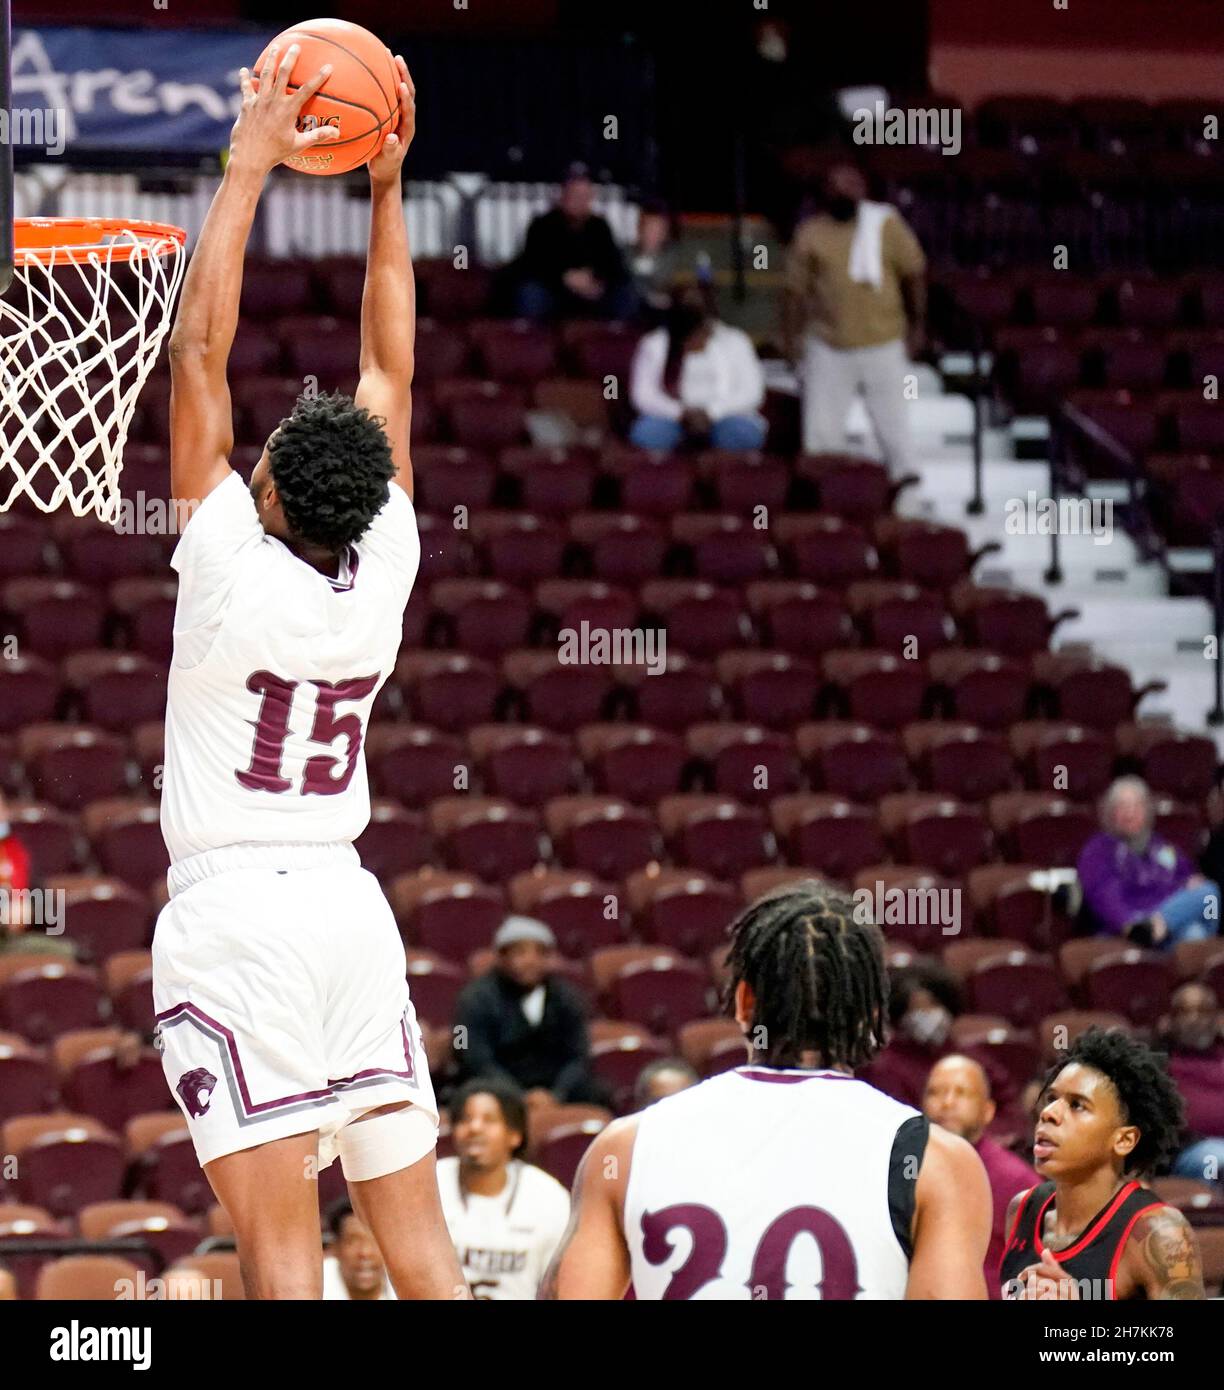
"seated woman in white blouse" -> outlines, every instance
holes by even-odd
[[[767,425],[759,410],[765,395],[764,377],[749,335],[718,320],[703,289],[698,284],[675,287],[664,326],[646,335],[639,344],[632,364],[631,399],[637,415],[630,432],[630,442],[640,448],[670,451],[686,440],[708,441],[712,447],[733,450],[759,449],[765,442]]]

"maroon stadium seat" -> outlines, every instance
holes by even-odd
[[[643,869],[631,875],[625,885],[636,930],[649,941],[673,948],[687,956],[701,957],[726,940],[726,929],[740,908],[739,894],[730,885],[702,872],[686,868]]]
[[[31,1042],[43,1043],[64,1029],[94,1026],[101,1020],[103,997],[94,971],[60,957],[13,952],[0,958],[0,1028],[19,1033]]]
[[[354,843],[363,867],[383,881],[433,862],[433,843],[425,825],[424,815],[420,812],[407,810],[397,801],[374,797],[371,804],[370,823]]]
[[[141,797],[117,797],[91,802],[82,813],[82,823],[98,863],[104,872],[142,890],[163,879],[170,865],[159,821],[161,811],[157,801]]]
[[[639,1023],[658,1035],[671,1035],[683,1024],[707,1015],[710,1004],[709,983],[704,969],[670,949],[660,946],[627,946],[606,948],[593,954],[591,966],[598,994],[607,1001],[609,1016]]]
[[[95,589],[87,585],[63,579],[44,577],[10,578],[0,589],[0,608],[14,619],[20,650],[35,655],[57,658],[77,649],[101,647],[105,608]]]
[[[752,639],[750,621],[737,591],[717,588],[704,580],[660,579],[647,582],[641,591],[646,626],[666,627],[669,647],[700,658],[710,658],[730,647],[739,646]]]
[[[136,723],[163,718],[166,695],[166,670],[147,657],[135,652],[83,651],[65,657],[62,669],[68,685],[73,692],[81,720],[109,730],[125,732]]]
[[[761,631],[763,644],[773,648],[812,659],[829,650],[847,647],[855,640],[854,627],[842,597],[820,589],[809,581],[768,579],[754,582],[746,588],[749,611]]]
[[[24,1116],[8,1121],[1,1132],[4,1151],[16,1157],[18,1174],[14,1184],[16,1200],[45,1208],[51,1215],[63,1217],[92,1202],[118,1198],[124,1172],[123,1147],[115,1134],[90,1116],[65,1111],[36,1116]]]
[[[140,1195],[148,1199],[172,1203],[189,1216],[202,1215],[214,1201],[210,1185],[199,1165],[186,1124],[178,1110],[153,1112],[132,1118],[125,1126],[125,1143],[130,1165],[130,1174]]]
[[[107,994],[110,1000],[115,1020],[124,1027],[146,1038],[153,1037],[155,1026],[152,991],[152,959],[149,950],[140,949],[116,952],[106,959],[103,966],[103,975]]]
[[[885,847],[874,811],[832,794],[796,794],[775,799],[770,808],[773,826],[790,862],[817,871],[820,875],[839,880],[848,880],[866,866],[877,864],[885,859]]]
[[[971,1006],[977,1012],[1003,1015],[1018,1027],[1031,1027],[1044,1017],[1066,1006],[1066,994],[1053,963],[1049,957],[1025,950],[1005,949],[978,962],[967,981]]]
[[[1078,800],[1095,799],[1105,790],[1113,774],[1115,755],[1112,739],[1100,732],[1079,725],[1059,722],[1032,721],[1013,725],[1009,740],[1017,761],[1025,770],[1027,784],[1035,790],[1064,789],[1068,797]]]
[[[531,627],[532,609],[530,601],[522,591],[498,580],[462,578],[438,580],[431,589],[431,602],[438,613],[445,615],[451,643],[455,647],[481,657],[495,657],[506,651],[526,644]]]
[[[711,790],[746,803],[766,803],[775,795],[799,790],[800,764],[790,737],[752,724],[707,723],[691,727],[685,740],[690,752],[699,762],[703,778]]]
[[[841,713],[850,720],[885,729],[896,729],[922,718],[927,700],[927,681],[922,662],[898,657],[892,653],[874,650],[844,650],[827,652],[821,661],[824,676],[836,693]]]
[[[472,951],[488,945],[506,913],[505,899],[500,890],[480,881],[471,874],[445,872],[429,868],[394,879],[386,889],[402,933],[415,946],[440,953],[450,960],[464,963]]]
[[[414,503],[418,510],[453,515],[456,507],[479,509],[491,506],[498,471],[488,456],[458,445],[422,444],[412,448],[412,462],[414,485]]]
[[[152,929],[152,914],[147,896],[130,882],[114,877],[69,874],[48,877],[46,887],[64,894],[64,919],[67,929],[67,939],[74,945],[82,961],[101,963],[116,952],[141,949],[147,945]],[[164,883],[165,863],[160,877]]]
[[[552,797],[578,790],[580,768],[569,740],[546,729],[529,726],[488,724],[478,726],[470,731],[468,738],[473,757],[486,791],[492,795],[507,798],[523,806],[539,806]]]
[[[623,942],[627,918],[613,885],[581,870],[551,869],[539,866],[516,876],[509,885],[510,900],[514,911],[544,922],[554,933],[560,950],[565,956],[585,960],[594,949]]]
[[[688,761],[683,742],[676,734],[639,724],[599,723],[582,727],[576,734],[578,745],[597,791],[640,805],[652,805],[665,796],[680,790]]]
[[[112,1130],[119,1131],[128,1120],[167,1102],[168,1092],[160,1057],[152,1047],[141,1048],[136,1056],[120,1058],[119,1049],[123,1035],[121,1029],[111,1027],[61,1033],[55,1040],[52,1053],[65,1106],[80,1114],[91,1116]]]
[[[395,679],[403,691],[411,714],[425,723],[447,731],[461,731],[473,724],[487,722],[493,718],[503,683],[488,663],[458,652],[409,652],[401,656],[396,668]]]
[[[45,803],[18,800],[9,803],[10,821],[30,857],[32,879],[37,881],[54,874],[70,873],[82,867],[85,859],[85,847],[78,818]]]
[[[1001,735],[961,722],[920,722],[905,727],[902,735],[904,747],[916,770],[920,788],[967,801],[981,801],[995,793],[1013,789],[1017,781],[1011,753]]]
[[[1018,662],[995,653],[954,649],[932,653],[929,664],[930,675],[943,693],[949,717],[991,729],[1002,729],[1023,718],[1030,696],[1030,677]]]
[[[635,585],[660,574],[668,547],[661,522],[635,513],[613,512],[582,512],[570,517],[568,529],[571,541],[586,554],[592,574],[609,583]]]
[[[468,979],[468,974],[459,964],[436,953],[413,947],[407,954],[407,975],[411,996],[418,1018],[435,1027],[450,1028],[453,1019],[455,1002]]]
[[[584,870],[604,880],[619,881],[635,870],[660,857],[660,838],[654,816],[616,797],[587,795],[556,798],[545,807],[546,824],[562,862],[569,867]]]
[[[490,882],[502,882],[535,864],[544,854],[538,821],[535,815],[503,798],[458,795],[437,799],[429,806],[428,823],[439,846],[443,860],[453,870],[470,873]]]
[[[747,722],[765,725],[771,728],[788,728],[814,715],[816,698],[820,688],[820,678],[814,665],[788,653],[751,650],[725,651],[718,659],[716,669],[720,682],[729,691],[731,705],[737,717]]]
[[[658,814],[661,827],[677,863],[705,872],[716,878],[735,881],[745,870],[774,862],[777,856],[777,847],[765,813],[760,808],[743,806],[730,797],[700,793],[687,793],[666,797],[659,803]]]
[[[33,1045],[16,1033],[0,1033],[0,1126],[16,1116],[42,1112],[53,1108],[58,1102],[58,1089],[54,1072],[44,1049]]]
[[[572,664],[560,660],[557,652],[522,650],[506,654],[502,663],[507,683],[518,695],[524,719],[562,733],[571,733],[583,724],[596,722],[603,717],[614,690],[614,681],[608,667]]]
[[[814,789],[834,793],[853,801],[868,803],[877,801],[886,793],[906,790],[910,786],[911,776],[900,740],[895,734],[877,731],[864,724],[829,720],[800,725],[795,731],[796,747],[810,774]]]

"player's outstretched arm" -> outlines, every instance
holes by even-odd
[[[171,476],[173,497],[191,505],[203,500],[231,471],[228,460],[233,446],[232,411],[225,370],[237,326],[244,253],[266,175],[282,160],[336,134],[330,126],[299,135],[295,125],[302,106],[324,83],[331,69],[327,67],[294,93],[286,90],[298,49],[292,45],[278,68],[276,48],[268,53],[256,93],[248,70],[241,71],[242,108],[231,135],[231,153],[223,180],[207,216],[188,267],[169,347],[172,382],[171,405]]]
[[[1205,1300],[1201,1260],[1193,1231],[1182,1212],[1168,1206],[1163,1206],[1138,1218],[1128,1243],[1125,1258],[1134,1281],[1151,1300]]]
[[[416,298],[415,283],[404,216],[401,178],[403,160],[415,133],[415,89],[403,58],[397,55],[395,61],[400,76],[398,124],[369,166],[372,201],[370,236],[362,310],[360,381],[355,401],[383,420],[397,472],[394,480],[411,496],[412,480],[409,446],[411,422],[411,387],[414,365]]]
[[[906,1299],[983,1299],[987,1297],[983,1269],[992,1226],[992,1198],[986,1172],[978,1156],[966,1141],[932,1124],[917,1182],[912,1256]]]
[[[621,1300],[630,1281],[630,1259],[622,1227],[623,1202],[636,1123],[632,1117],[613,1122],[595,1138],[579,1165],[574,1184],[569,1224],[537,1293],[540,1300]]]

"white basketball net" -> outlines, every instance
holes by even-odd
[[[0,300],[0,513],[24,495],[47,513],[66,503],[77,517],[91,512],[111,524],[119,517],[122,456],[135,405],[167,332],[186,261],[181,242],[163,231],[122,229],[108,232],[108,241],[85,254],[75,246],[68,255],[54,249],[18,260],[11,287]]]

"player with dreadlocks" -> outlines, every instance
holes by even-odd
[[[853,1076],[886,1041],[888,990],[880,933],[860,915],[848,894],[810,880],[765,895],[731,925],[730,978],[725,1002],[745,1034],[747,1062],[610,1125],[593,1142],[576,1175],[570,1225],[541,1289],[541,1298],[620,1299],[631,1285],[638,1299],[814,1299],[985,1298],[982,1265],[991,1229],[991,1199],[985,1171],[970,1145]]]
[[[1205,1298],[1200,1257],[1192,1230],[1182,1214],[1159,1200],[1141,1181],[1168,1164],[1175,1152],[1183,1122],[1183,1102],[1160,1054],[1126,1033],[1087,1030],[1045,1077],[1033,1151],[1035,1168],[1046,1181],[1014,1197],[1007,1217],[1008,1240],[999,1270],[1005,1299],[1198,1300]]]

